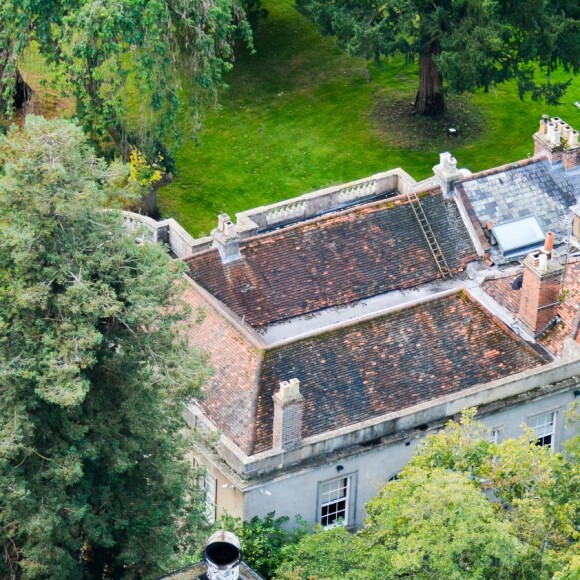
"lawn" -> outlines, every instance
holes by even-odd
[[[411,104],[417,87],[417,67],[400,58],[386,60],[379,65],[349,56],[339,49],[333,38],[323,38],[309,21],[297,13],[292,0],[262,0],[270,15],[259,22],[254,34],[255,54],[239,46],[233,71],[227,77],[228,88],[220,92],[218,109],[206,112],[203,130],[198,138],[187,136],[176,154],[177,169],[174,183],[158,192],[163,217],[174,217],[195,236],[208,233],[217,223],[217,214],[224,211],[233,216],[236,212],[292,197],[323,187],[364,177],[400,166],[418,180],[429,176],[440,152],[449,150],[457,157],[460,166],[476,171],[524,158],[533,153],[532,135],[543,112],[560,117],[580,129],[580,112],[572,103],[580,99],[580,78],[575,79],[561,105],[549,107],[541,103],[519,100],[515,84],[506,84],[489,93],[449,99],[449,118],[436,123],[411,115]],[[45,109],[52,115],[67,114],[70,104],[44,88]],[[27,72],[36,89],[36,78],[46,74],[45,67],[29,57]],[[459,138],[448,137],[448,126],[459,128]],[[191,119],[182,116],[181,127],[191,126]]]
[[[416,89],[417,68],[396,58],[383,63],[381,67],[347,55],[338,49],[333,39],[321,37],[311,23],[295,11],[292,0],[264,0],[269,16],[260,22],[255,32],[255,55],[239,49],[234,68],[227,80],[229,87],[220,93],[220,109],[207,115],[199,146],[193,139],[186,140],[177,153],[177,174],[174,184],[160,191],[160,204],[163,215],[175,217],[194,235],[206,234],[215,225],[217,214],[224,211],[230,214],[298,195],[322,187],[360,178],[400,166],[417,179],[428,177],[440,151],[449,150],[458,158],[459,165],[476,171],[530,156],[533,148],[531,137],[543,112],[560,116],[573,125],[580,126],[580,111],[571,104],[580,97],[580,79],[576,79],[560,106],[552,107],[529,101],[520,101],[514,84],[505,85],[488,94],[480,93],[457,101],[455,110],[466,113],[457,121],[462,137],[455,139],[448,137],[444,126],[426,124],[416,137],[407,117],[392,116],[381,119],[381,111],[396,102],[411,103]]]

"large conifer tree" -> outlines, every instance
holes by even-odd
[[[69,123],[28,117],[25,128],[0,139],[0,545],[0,578],[96,578],[149,576],[172,564],[177,543],[193,531],[198,512],[192,504],[195,494],[181,436],[183,403],[197,391],[206,374],[204,356],[187,348],[180,326],[187,316],[180,304],[182,269],[161,247],[153,244],[138,245],[125,231],[120,213],[101,209],[110,196],[118,196],[119,170],[96,158],[79,127]]]
[[[399,53],[419,60],[419,85],[415,101],[416,113],[435,117],[444,111],[444,79],[448,88],[455,92],[470,91],[480,87],[487,88],[512,78],[518,78],[520,93],[531,92],[533,97],[555,102],[566,88],[567,82],[534,82],[534,66],[550,72],[561,66],[576,74],[580,69],[580,52],[577,48],[580,38],[580,8],[577,0],[514,0],[510,1],[482,0],[297,0],[298,8],[306,14],[327,34],[333,34],[350,52],[370,58]]]

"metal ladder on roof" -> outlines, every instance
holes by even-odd
[[[453,276],[444,255],[432,229],[418,197],[415,191],[411,191],[406,194],[412,210],[422,231],[439,270],[444,280]]]

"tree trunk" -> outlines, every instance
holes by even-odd
[[[420,55],[419,60],[419,88],[414,105],[416,113],[426,116],[435,117],[442,115],[445,111],[445,104],[443,95],[441,91],[443,80],[433,59],[433,56],[439,54],[440,50],[439,43],[435,40],[430,46],[428,52]]]
[[[26,103],[28,103],[32,98],[34,92],[32,88],[28,85],[22,76],[19,69],[17,69],[16,74],[16,84],[14,98],[14,105],[16,109],[22,109]]]
[[[170,173],[164,173],[162,179],[156,182],[151,185],[148,194],[144,197],[139,206],[139,211],[144,214],[155,219],[159,219],[160,215],[160,211],[157,202],[157,191],[162,187],[173,182],[173,175]]]

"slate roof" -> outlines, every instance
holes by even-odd
[[[260,328],[281,320],[306,314],[329,307],[338,306],[393,290],[410,288],[439,278],[440,274],[411,208],[407,202],[399,199],[382,201],[343,211],[246,240],[241,243],[242,260],[223,265],[215,248],[187,259],[191,277],[253,327]],[[421,202],[449,265],[454,274],[462,271],[468,262],[477,258],[456,206],[452,201],[445,200],[440,193],[431,193],[421,198]]]
[[[560,357],[564,339],[570,336],[577,310],[580,306],[580,260],[567,265],[563,286],[564,290],[564,301],[559,305],[557,313],[563,321],[550,329],[540,337],[539,342],[554,354]],[[513,275],[498,279],[485,281],[482,287],[489,295],[515,315],[518,311],[521,292],[512,289],[511,284],[517,275]],[[580,344],[580,336],[576,338]]]
[[[303,437],[313,436],[444,396],[478,384],[494,380],[542,364],[540,357],[504,327],[494,321],[463,292],[292,343],[265,352],[260,381],[256,420],[255,454],[272,447],[273,394],[278,390],[280,381],[297,378],[301,381],[300,390],[305,400],[303,423]]]
[[[489,221],[496,225],[530,216],[536,216],[544,232],[553,231],[560,240],[569,234],[569,208],[576,203],[576,198],[580,193],[580,176],[575,173],[566,173],[562,167],[553,169],[546,160],[531,162],[521,162],[513,168],[503,168],[499,171],[491,170],[476,174],[457,185],[466,195],[482,227]]]

